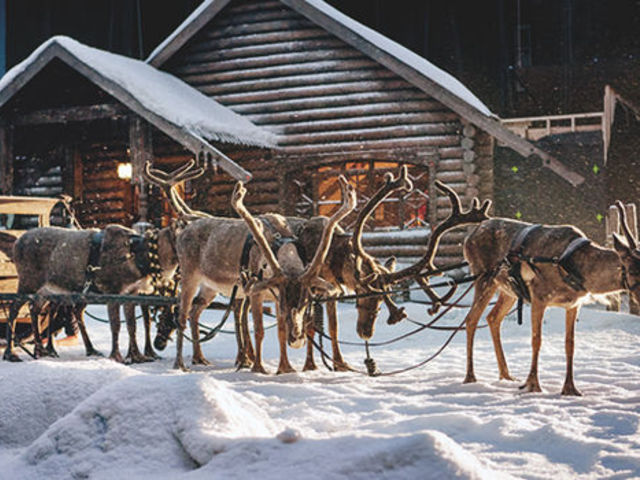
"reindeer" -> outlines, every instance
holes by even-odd
[[[250,294],[252,311],[261,309],[265,293],[277,290],[276,304],[281,360],[281,366],[284,371],[293,371],[287,361],[285,335],[289,335],[289,344],[295,347],[302,345],[292,342],[292,332],[298,333],[298,328],[302,328],[305,310],[309,307],[311,300],[311,291],[316,290],[330,292],[334,290],[334,286],[319,276],[330,248],[334,232],[339,222],[355,208],[356,202],[355,189],[340,175],[339,179],[343,201],[341,206],[329,219],[324,227],[320,242],[311,261],[305,267],[298,256],[282,256],[280,261],[273,253],[263,231],[262,224],[250,214],[243,203],[246,192],[242,182],[238,182],[232,196],[232,207],[246,222],[258,245],[267,263],[263,270],[271,269],[266,279],[256,281],[245,288]],[[256,359],[260,358],[261,344],[256,341]],[[301,330],[300,337],[304,343],[304,337]]]
[[[640,252],[637,241],[630,231],[622,203],[616,202],[625,238],[613,234],[613,249],[594,244],[578,229],[572,226],[543,226],[502,218],[493,218],[480,223],[464,242],[464,253],[473,274],[477,276],[473,304],[466,318],[467,348],[467,365],[464,383],[476,382],[473,366],[473,342],[478,320],[496,291],[498,295],[497,302],[487,316],[498,366],[500,379],[513,380],[509,372],[501,344],[500,327],[502,320],[519,297],[531,303],[532,359],[529,374],[521,389],[528,392],[541,392],[538,376],[538,360],[541,343],[542,320],[547,306],[557,306],[565,309],[565,338],[566,372],[562,395],[581,395],[573,381],[573,365],[575,324],[581,304],[592,294],[605,294],[627,290],[636,300],[640,300]]]
[[[190,162],[175,172],[167,173],[152,169],[148,162],[145,167],[145,175],[148,180],[162,188],[179,215],[178,224],[184,224],[178,228],[175,243],[182,278],[179,305],[175,368],[186,369],[182,356],[183,332],[189,317],[193,342],[192,364],[208,364],[200,348],[198,320],[202,312],[218,293],[230,296],[234,288],[241,284],[241,260],[246,241],[249,236],[249,228],[244,220],[211,216],[202,212],[191,210],[177,192],[175,187],[179,182],[196,177],[187,175],[194,162]],[[310,297],[301,287],[330,288],[317,274],[326,253],[315,261],[313,268],[303,269],[307,273],[283,279],[273,267],[272,259],[265,259],[264,249],[258,245],[248,248],[248,269],[251,277],[265,274],[263,265],[267,265],[278,279],[280,291],[288,291],[278,297],[280,337],[283,341],[278,373],[293,371],[286,354],[286,343],[297,348],[304,344],[304,333],[301,319]],[[293,234],[289,228],[285,218],[276,214],[265,214],[259,220],[268,222],[270,227],[261,234],[262,240],[270,244],[278,237],[292,238]],[[298,272],[302,263],[293,243],[286,242],[277,247],[275,254],[276,261],[287,266],[285,271]],[[257,350],[254,371],[265,372],[261,359],[261,351]],[[251,300],[253,315],[260,315],[262,310],[261,302]],[[329,222],[322,236],[332,236],[337,222]],[[328,242],[321,241],[318,250],[329,248],[322,245]],[[253,286],[259,290],[262,297],[265,289]],[[349,199],[356,194],[348,194]]]
[[[334,288],[362,294],[373,293],[366,281],[374,271],[383,270],[387,273],[392,270],[393,258],[384,267],[363,251],[361,244],[356,244],[353,236],[345,233],[337,224],[326,260],[321,267],[320,276],[333,284]],[[313,252],[316,252],[329,218],[321,215],[308,220],[297,217],[286,217],[286,228],[276,222],[279,230],[275,230],[274,224],[267,215],[259,217],[260,221],[271,227],[266,230],[268,235],[276,234],[295,245],[304,264],[312,261]],[[251,366],[254,372],[265,372],[261,358],[261,348],[264,332],[262,321],[262,307],[253,303],[252,314],[254,321],[257,356],[253,353],[250,341],[244,342],[249,336],[246,321],[236,323],[239,347],[236,364],[240,366]],[[373,332],[373,326],[383,298],[390,311],[389,323],[395,323],[406,316],[403,309],[396,307],[388,296],[374,295],[360,297],[355,301],[358,312],[358,333],[365,338],[369,338]],[[191,211],[174,187],[181,179],[146,165],[145,175],[148,180],[162,188],[179,216],[178,223],[193,221],[199,217],[212,218],[208,213]],[[348,366],[342,357],[337,340],[337,310],[335,301],[328,301],[327,306],[330,333],[332,340],[334,369],[341,371],[348,370]],[[388,172],[384,187],[369,201],[378,202],[396,189],[411,190],[413,186],[408,178],[407,168],[403,167],[396,179]],[[170,321],[161,321],[154,344],[159,350],[163,349],[175,326]],[[312,344],[309,343],[304,370],[315,369]],[[190,314],[190,319],[206,307],[207,300],[198,294],[193,304],[202,307]],[[362,225],[368,217],[366,205],[355,225]],[[236,240],[233,245],[247,243],[242,239]],[[361,234],[363,227],[355,227]],[[236,275],[242,270],[238,264]],[[313,336],[311,325],[308,331]]]
[[[72,230],[54,227],[37,228],[28,231],[15,242],[13,259],[17,269],[19,280],[17,293],[43,295],[76,292],[82,292],[91,284],[102,293],[125,294],[147,289],[150,278],[148,251],[144,238],[130,229],[117,225],[109,225],[103,230]],[[158,244],[160,262],[165,272],[176,268],[169,263],[176,261],[169,230],[159,233]],[[119,351],[118,340],[120,325],[119,304],[108,304],[108,310],[112,336],[112,350],[109,357],[122,363],[123,359]],[[135,336],[135,318],[132,304],[125,307],[130,342],[127,358],[134,362],[148,361],[138,348]],[[12,352],[15,319],[24,300],[12,302],[7,327],[7,347],[2,358],[12,361],[21,360]],[[45,354],[37,325],[38,314],[47,302],[41,299],[32,303],[31,311],[32,327],[35,339],[35,356]],[[83,305],[76,305],[73,310],[78,320],[88,356],[97,354],[90,341],[82,319]],[[151,347],[147,345],[144,350],[148,352]]]

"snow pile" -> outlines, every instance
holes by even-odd
[[[200,374],[188,375],[136,375],[111,383],[80,403],[73,411],[56,422],[24,452],[23,459],[45,478],[65,478],[67,471],[80,478],[96,475],[105,478],[112,476],[160,475],[169,471],[178,472],[196,468],[209,462],[213,456],[225,451],[231,440],[241,438],[273,437],[275,431],[271,421],[260,409],[240,395],[233,392],[222,382]]]

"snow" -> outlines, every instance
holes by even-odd
[[[640,320],[636,317],[586,306],[581,313],[576,336],[575,379],[584,397],[561,397],[565,365],[563,311],[552,308],[545,319],[540,365],[541,393],[520,394],[517,382],[499,381],[488,329],[478,330],[475,352],[477,384],[462,384],[465,370],[465,336],[461,332],[435,361],[405,374],[373,378],[355,373],[332,373],[322,367],[317,371],[275,376],[278,349],[275,329],[266,330],[265,360],[270,376],[234,371],[235,340],[232,334],[221,335],[203,346],[214,366],[194,368],[190,373],[172,371],[173,343],[163,354],[165,359],[149,364],[125,366],[106,359],[85,359],[82,346],[59,347],[60,359],[27,360],[20,364],[0,363],[3,407],[0,411],[0,470],[3,478],[94,479],[123,478],[193,479],[208,478],[242,479],[259,474],[263,480],[290,478],[302,479],[511,478],[539,479],[548,478],[629,478],[640,477]],[[433,353],[451,333],[429,331],[372,351],[380,369],[387,372],[417,363]],[[518,327],[513,314],[503,322],[503,343],[512,374],[523,380],[529,369],[530,337],[528,322]],[[354,305],[340,305],[341,339],[356,340]],[[408,322],[387,327],[382,309],[374,341],[385,340],[416,328]],[[109,326],[87,319],[92,340],[103,353],[110,350]],[[343,346],[345,357],[352,366],[362,370],[363,348]],[[423,322],[427,318],[424,305],[406,304],[410,317]],[[464,310],[451,311],[442,322],[453,326],[463,320]],[[301,369],[305,351],[290,351],[293,365]],[[216,324],[222,313],[208,310],[203,321],[210,325]],[[106,316],[104,307],[91,307],[94,314]]]
[[[389,54],[442,87],[486,116],[495,117],[488,107],[469,90],[464,84],[447,72],[439,68],[427,60],[392,40],[352,19],[322,0],[306,0],[306,3],[329,17],[334,21],[350,30],[384,52]],[[150,63],[163,51],[178,38],[183,31],[208,11],[219,0],[204,0],[181,25],[164,40],[149,56],[146,61]]]
[[[71,38],[63,36],[54,36],[39,46],[30,56],[7,72],[0,80],[0,94],[28,68],[38,63],[45,53],[55,45],[63,49],[80,62],[123,89],[146,109],[199,137],[209,140],[263,146],[271,146],[275,144],[274,135],[256,126],[248,120],[206,96],[174,76],[156,69],[144,62],[87,46]],[[117,98],[126,104],[127,98]]]

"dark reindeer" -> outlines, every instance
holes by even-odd
[[[538,360],[541,343],[542,320],[547,306],[557,306],[566,309],[565,332],[566,373],[562,395],[582,395],[574,385],[573,372],[574,338],[575,324],[581,304],[585,301],[588,294],[605,294],[627,290],[636,300],[640,300],[640,252],[637,241],[630,232],[623,206],[619,201],[617,205],[625,238],[613,234],[614,249],[604,248],[589,241],[580,230],[572,226],[540,226],[503,218],[494,218],[480,223],[464,243],[464,255],[470,265],[472,273],[479,276],[475,283],[475,294],[472,307],[466,318],[467,346],[467,365],[465,383],[476,382],[473,366],[473,340],[478,321],[493,295],[498,291],[498,301],[487,316],[501,379],[513,380],[508,369],[500,339],[500,327],[503,319],[519,297],[523,297],[531,303],[532,355],[530,371],[522,389],[528,392],[541,392],[538,377]]]

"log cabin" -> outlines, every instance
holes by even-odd
[[[486,105],[453,76],[384,36],[356,22],[321,0],[206,0],[142,62],[88,47],[68,38],[53,37],[0,80],[0,170],[3,193],[21,193],[39,183],[48,186],[41,193],[51,194],[52,185],[75,198],[84,226],[163,218],[166,209],[140,177],[141,165],[148,159],[167,169],[192,157],[211,168],[211,174],[185,187],[185,194],[196,208],[230,216],[229,197],[235,179],[252,180],[247,205],[255,212],[271,211],[306,216],[331,213],[338,204],[337,174],[345,174],[358,190],[362,202],[379,186],[385,172],[405,163],[417,188],[410,194],[389,198],[372,218],[370,230],[391,231],[431,225],[447,214],[447,199],[438,197],[434,184],[436,178],[452,186],[466,201],[474,196],[493,198],[494,148],[498,142],[561,178],[570,189],[584,178],[547,153],[504,127]],[[392,234],[374,241],[384,252],[414,256],[420,251],[410,244],[389,249],[389,245],[420,236]],[[439,255],[441,261],[460,257],[463,232],[454,232],[446,238]],[[125,171],[118,177],[118,166],[131,164],[131,179]]]

